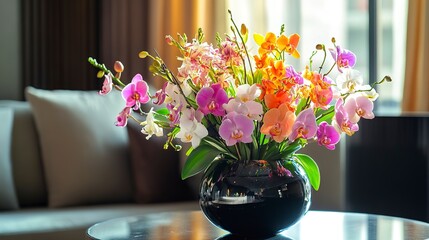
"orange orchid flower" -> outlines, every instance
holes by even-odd
[[[292,131],[292,127],[295,121],[296,117],[294,113],[288,109],[288,104],[284,103],[279,106],[279,108],[274,108],[267,111],[263,119],[263,124],[261,128],[261,133],[265,134],[272,137],[276,142],[282,142],[290,135]]]
[[[296,58],[299,58],[300,56],[299,52],[297,50],[298,45],[300,38],[301,37],[297,34],[292,34],[289,38],[284,35],[281,35],[277,40],[277,42],[276,42],[279,49],[279,50],[283,51],[283,50],[287,52],[289,54]]]
[[[269,93],[265,95],[264,99],[266,106],[270,109],[274,108],[278,108],[281,104],[286,103],[288,103],[289,109],[290,111],[294,111],[294,110],[290,103],[291,103],[292,97],[287,91],[281,90],[275,93]]]
[[[260,47],[258,51],[260,55],[264,55],[263,54],[272,52],[276,47],[276,44],[277,38],[275,34],[271,32],[269,32],[264,36],[260,34],[254,34],[254,39],[255,41]]]
[[[277,78],[281,78],[284,77],[286,71],[285,69],[284,62],[281,60],[270,61],[270,69],[271,75],[272,75]]]
[[[263,54],[261,55],[255,55],[254,58],[257,70],[258,69],[262,69],[268,66],[269,64],[269,59],[267,55],[268,54]]]

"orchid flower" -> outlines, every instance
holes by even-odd
[[[317,141],[320,146],[324,146],[328,149],[330,150],[334,150],[335,149],[335,145],[340,141],[340,135],[334,127],[325,122],[322,122],[317,130]]]
[[[288,81],[289,84],[292,85],[300,85],[304,83],[304,79],[301,75],[300,73],[296,72],[294,68],[292,66],[288,66],[287,68],[286,66],[286,72],[285,76]]]
[[[349,116],[343,104],[343,101],[340,97],[337,102],[335,106],[335,116],[332,123],[335,128],[340,132],[344,132],[348,135],[350,136],[354,134],[355,132],[359,130],[359,126],[349,118]]]
[[[126,106],[129,107],[133,107],[134,111],[140,108],[141,103],[145,104],[146,103],[150,100],[150,98],[148,94],[148,87],[147,83],[143,80],[143,78],[140,74],[136,74],[133,78],[131,82],[123,88],[122,92],[122,96],[125,101],[126,101]]]
[[[302,138],[309,139],[314,137],[316,133],[317,129],[317,125],[316,120],[314,113],[314,111],[311,107],[300,112],[297,117],[294,124],[293,123],[292,132],[290,136],[289,135],[289,140],[293,142],[294,141],[298,138]]]
[[[147,115],[146,120],[147,121],[142,122],[143,127],[141,131],[144,134],[149,135],[145,138],[148,139],[149,139],[154,135],[159,136],[157,137],[163,136],[163,128],[158,125],[155,121],[155,119],[153,113],[153,108],[151,108]]]
[[[342,69],[345,68],[353,68],[356,62],[356,57],[354,53],[346,49],[342,49],[340,46],[336,46],[336,48],[334,49],[329,49],[331,53],[332,56],[336,62],[338,70],[341,74],[343,72]]]
[[[100,95],[106,95],[111,92],[111,91],[113,87],[112,76],[110,74],[106,74],[105,77],[105,79],[103,83],[102,88],[99,92]]]
[[[224,139],[227,146],[232,146],[239,142],[248,143],[252,142],[252,134],[254,129],[254,125],[252,120],[245,116],[237,113],[231,112],[225,118],[222,122],[219,128],[219,134],[223,140]]]
[[[153,101],[153,103],[159,105],[163,104],[166,98],[167,93],[166,92],[166,88],[168,84],[168,82],[166,82],[162,85],[164,86],[156,92],[155,95],[156,100]]]
[[[359,71],[352,69],[346,69],[337,77],[336,82],[337,86],[342,94],[351,93],[352,93],[357,90],[363,84],[363,80],[362,75]]]
[[[189,142],[191,143],[193,148],[194,148],[198,147],[200,143],[202,138],[206,137],[208,135],[208,131],[204,126],[204,125],[199,122],[194,118],[195,119],[189,119],[190,113],[186,114],[184,114],[180,119],[180,130],[177,134],[176,137],[181,139],[182,142]]]
[[[344,108],[346,111],[349,117],[350,121],[356,123],[360,120],[360,116],[366,119],[373,119],[374,117],[373,109],[374,105],[372,101],[366,97],[361,95],[362,96],[352,96],[348,98],[344,104]]]
[[[248,84],[241,84],[243,85],[239,85],[236,90],[236,97],[242,102],[244,102],[251,101],[256,99],[260,96],[261,92],[260,88],[255,84],[251,85],[251,86]]]
[[[115,124],[116,126],[123,127],[127,125],[127,121],[129,114],[130,116],[131,108],[129,107],[125,107],[118,115],[116,119],[117,119],[116,123]]]
[[[222,89],[220,84],[214,84],[209,87],[205,87],[200,90],[197,94],[196,99],[198,106],[198,110],[199,110],[206,115],[210,113],[216,116],[225,116],[225,111],[222,105],[228,102],[228,97],[224,89]]]
[[[265,134],[273,138],[277,142],[281,142],[285,139],[290,135],[292,131],[292,127],[295,120],[295,114],[291,111],[289,111],[287,104],[281,104],[279,108],[274,108],[267,111],[264,116],[263,121],[264,122],[261,128],[261,133]]]
[[[250,118],[250,119],[259,121],[262,120],[263,111],[263,107],[262,104],[252,100],[253,101],[241,102],[240,100],[236,99],[231,99],[228,103],[223,105],[223,107],[226,111],[228,113],[234,112],[240,114],[244,115]]]

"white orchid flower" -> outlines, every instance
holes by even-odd
[[[151,108],[147,115],[146,120],[147,121],[142,122],[143,127],[141,131],[144,134],[149,135],[145,138],[149,140],[152,136],[153,135],[155,135],[159,137],[163,136],[163,128],[159,126],[158,125],[155,121],[155,119],[153,113],[153,108]]]

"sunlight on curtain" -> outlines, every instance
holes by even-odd
[[[429,2],[424,0],[409,1],[409,10],[407,42],[407,54],[406,77],[406,81],[404,85],[404,95],[403,108],[404,112],[429,112],[429,102],[427,99],[429,89],[429,85],[427,76],[429,47],[427,45],[429,41]]]

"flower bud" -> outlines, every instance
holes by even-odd
[[[392,82],[392,81],[391,77],[386,75],[384,78],[386,82]]]
[[[114,70],[119,73],[123,72],[124,71],[124,67],[122,63],[120,61],[116,61],[114,64]]]
[[[97,77],[98,78],[102,78],[104,75],[104,73],[101,69],[99,72],[98,70]]]
[[[138,58],[142,58],[142,59],[147,57],[149,55],[147,51],[141,51],[138,56],[140,57]]]
[[[245,24],[242,24],[241,27],[240,31],[241,35],[246,35],[248,32],[248,30]]]
[[[172,39],[171,35],[166,35],[165,38],[166,43],[169,45],[173,45],[173,37]]]

